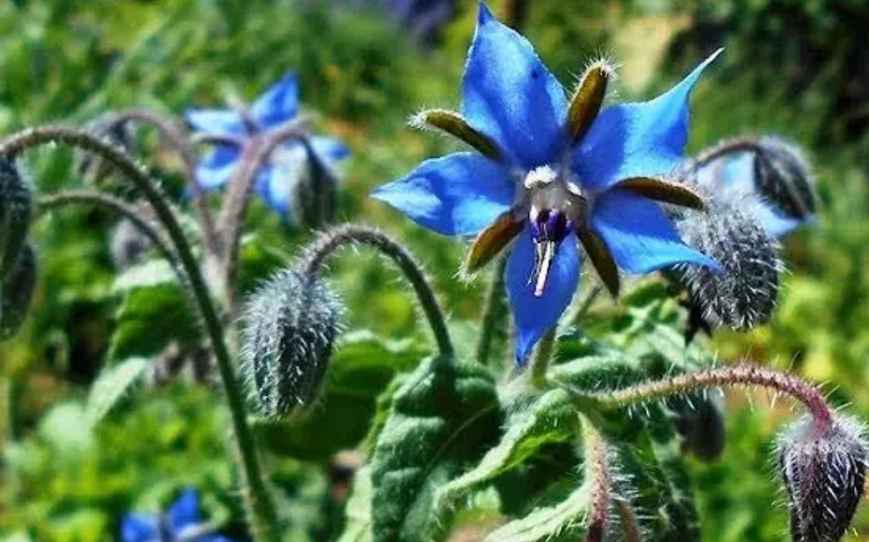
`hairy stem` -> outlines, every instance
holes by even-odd
[[[409,251],[382,232],[370,227],[349,224],[335,227],[323,232],[309,247],[300,264],[299,270],[311,280],[322,272],[326,260],[339,249],[347,245],[364,244],[372,247],[393,260],[413,287],[417,298],[427,318],[442,357],[447,358],[453,356],[454,350],[444,316],[428,280],[419,265]]]
[[[603,287],[599,285],[595,285],[587,295],[570,320],[575,326],[579,326],[596,299],[603,290]]]
[[[507,308],[505,301],[505,289],[504,274],[507,261],[507,257],[501,257],[493,271],[491,282],[488,289],[482,318],[481,332],[476,351],[478,361],[484,365],[488,364],[493,342],[504,335],[503,327],[506,320]]]
[[[639,525],[639,520],[634,509],[631,504],[622,498],[617,498],[615,501],[617,512],[619,516],[622,534],[625,542],[642,542],[641,531]]]
[[[613,498],[613,479],[609,464],[607,444],[603,436],[597,431],[589,420],[582,416],[584,463],[585,479],[590,491],[590,509],[588,513],[586,542],[602,542],[606,534],[611,502]]]
[[[541,388],[545,386],[546,376],[555,347],[556,328],[554,327],[545,334],[538,344],[533,357],[531,365],[531,380],[534,385]]]
[[[725,154],[733,152],[762,152],[761,148],[753,138],[734,138],[722,142],[709,149],[706,150],[697,156],[694,163],[694,167],[698,169]]]
[[[195,174],[196,168],[196,157],[191,140],[185,129],[170,119],[164,117],[157,112],[145,109],[132,109],[118,113],[118,119],[136,121],[154,127],[167,142],[169,147],[177,151],[184,165],[184,170],[188,185],[200,219],[200,224],[206,249],[214,254],[218,249],[218,239],[213,219],[211,212]]]
[[[580,402],[590,403],[600,409],[618,409],[639,403],[662,399],[673,395],[726,386],[757,386],[771,389],[788,395],[803,403],[812,416],[817,430],[822,432],[827,431],[832,424],[832,412],[820,391],[814,386],[795,376],[749,364],[741,364],[733,366],[709,369],[642,383],[620,389],[601,392],[579,391],[564,383],[555,382],[573,393]]]
[[[55,126],[43,126],[22,131],[7,138],[0,145],[0,155],[12,157],[27,149],[50,143],[62,143],[94,153],[114,166],[141,191],[151,205],[170,238],[181,264],[187,275],[213,348],[231,416],[240,462],[248,515],[254,535],[258,539],[271,539],[278,534],[273,531],[276,521],[276,513],[272,499],[264,480],[253,436],[247,421],[242,392],[233,369],[232,362],[224,340],[222,325],[190,246],[173,211],[145,170],[118,148],[95,137],[85,130]]]
[[[158,230],[141,217],[139,212],[136,208],[125,201],[108,194],[93,190],[68,190],[41,196],[37,200],[36,218],[54,209],[68,205],[82,204],[101,207],[120,215],[131,222],[140,232],[148,238],[173,268],[177,270],[180,276],[184,277],[176,256]]]

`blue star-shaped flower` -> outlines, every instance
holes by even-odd
[[[295,74],[291,73],[272,86],[248,108],[243,110],[227,109],[196,109],[186,112],[186,119],[196,131],[220,137],[235,144],[218,144],[196,167],[196,180],[203,189],[219,188],[228,182],[240,159],[244,145],[257,135],[273,130],[294,119],[298,112],[298,83]],[[268,205],[286,218],[291,211],[294,196],[310,151],[314,153],[321,164],[331,168],[349,155],[349,149],[337,139],[313,135],[309,140],[310,148],[297,141],[287,142],[274,151],[268,162],[257,174],[255,189]]]
[[[570,100],[526,39],[496,20],[481,2],[477,27],[465,69],[461,113],[437,110],[421,113],[419,121],[459,137],[480,152],[461,152],[424,162],[406,177],[375,189],[372,196],[392,205],[423,226],[446,235],[477,236],[468,253],[464,268],[473,273],[514,240],[506,269],[506,283],[517,330],[516,361],[522,366],[538,340],[555,325],[577,289],[580,270],[579,241],[611,293],[617,294],[620,282],[617,267],[632,273],[645,273],[678,263],[693,263],[717,269],[718,263],[684,244],[655,200],[701,208],[704,202],[690,188],[660,178],[678,168],[687,137],[689,94],[713,55],[673,88],[650,102],[622,104],[601,108],[612,69],[602,61],[591,65]]]
[[[128,514],[121,521],[121,541],[126,542],[193,542],[233,542],[222,535],[210,534],[211,530],[202,521],[200,514],[198,493],[193,489],[188,489],[174,502],[165,516],[148,516],[137,514]]]

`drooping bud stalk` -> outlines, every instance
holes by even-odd
[[[263,284],[247,301],[243,317],[243,360],[242,371],[252,392],[252,397],[262,413],[269,416],[287,415],[294,407],[310,405],[316,398],[328,366],[334,341],[339,331],[342,306],[337,297],[321,279],[309,276],[290,268],[280,271]]]
[[[828,427],[819,429],[812,419],[807,417],[799,420],[780,437],[778,445],[778,461],[789,499],[792,539],[796,542],[837,542],[843,537],[863,496],[867,456],[867,450],[862,426],[853,420],[836,415]]]
[[[20,253],[17,261],[9,273],[3,278],[2,285],[0,316],[0,340],[7,340],[17,333],[25,319],[32,299],[36,282],[37,270],[37,263],[34,249],[29,245],[25,244]]]
[[[768,321],[776,305],[780,273],[784,265],[779,258],[777,244],[745,208],[737,202],[715,197],[708,204],[706,213],[685,212],[674,215],[675,224],[683,240],[690,246],[717,260],[723,268],[723,272],[713,272],[705,267],[678,265],[673,267],[670,274],[687,292],[693,316],[701,321],[698,326],[705,324],[713,328],[724,326],[740,330],[747,329]]]
[[[0,156],[0,278],[4,277],[10,273],[15,265],[26,239],[31,217],[32,199],[31,191],[24,181],[12,158]]]

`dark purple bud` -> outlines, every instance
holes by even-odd
[[[0,307],[0,340],[9,339],[17,333],[25,319],[32,299],[36,282],[37,266],[35,252],[31,246],[26,244],[20,252],[16,263],[8,274],[3,278],[1,295],[2,297],[2,307]]]
[[[720,393],[713,395],[692,395],[676,401],[670,406],[676,412],[675,425],[677,430],[683,439],[683,450],[692,453],[703,461],[713,461],[719,457],[723,451],[726,439],[722,397]]]
[[[32,203],[31,190],[23,180],[13,160],[5,157],[0,157],[0,278],[9,274],[15,266],[24,244],[29,227]]]
[[[793,425],[779,440],[779,464],[788,494],[792,539],[796,542],[837,542],[843,537],[863,496],[867,453],[861,425],[852,420],[838,416],[833,418],[832,423],[819,424],[807,415]]]
[[[269,416],[285,415],[296,407],[310,405],[316,398],[328,366],[334,341],[339,331],[342,305],[330,288],[319,278],[313,280],[292,269],[283,269],[265,282],[248,300],[243,317],[243,354],[242,373],[250,388],[252,398],[262,413]]]
[[[724,326],[740,330],[750,328],[769,320],[776,305],[780,271],[783,267],[778,255],[777,242],[770,237],[751,211],[737,201],[713,198],[708,201],[706,212],[686,212],[673,216],[675,224],[682,238],[688,245],[717,260],[724,269],[719,274],[701,266],[675,266],[671,274],[687,291],[695,319],[701,318],[704,323],[712,328]]]
[[[785,214],[793,218],[805,219],[813,215],[816,209],[815,199],[809,167],[800,150],[794,145],[774,136],[765,136],[757,140],[759,150],[755,153],[754,164],[755,184],[758,192]]]

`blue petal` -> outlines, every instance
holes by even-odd
[[[370,196],[387,203],[401,211],[417,223],[444,235],[474,235],[493,222],[498,215],[510,208],[514,200],[515,184],[510,180],[508,172],[500,165],[478,154],[472,153],[454,153],[442,158],[427,160],[406,177],[379,187]]]
[[[251,116],[264,128],[270,128],[286,122],[296,116],[298,109],[298,100],[299,96],[297,76],[291,72],[286,75],[278,82],[273,85],[251,105]]]
[[[671,90],[649,102],[621,104],[605,108],[595,120],[585,137],[574,147],[572,165],[583,186],[588,189],[601,191],[616,182],[629,177],[661,175],[668,174],[678,166],[687,140],[689,116],[689,100],[691,92],[702,72],[719,54],[720,50],[707,59]]]
[[[548,331],[554,327],[571,301],[578,284],[580,267],[580,261],[575,237],[572,232],[559,244],[542,297],[534,297],[533,286],[529,281],[535,264],[535,252],[530,232],[527,228],[517,240],[511,252],[505,272],[505,280],[517,329],[516,352],[516,361],[520,367],[524,365],[534,346]]]
[[[198,525],[201,521],[201,517],[199,511],[199,499],[198,492],[193,489],[187,489],[181,495],[172,505],[168,513],[169,524],[171,531],[176,532],[181,530],[189,526]]]
[[[201,109],[194,109],[186,112],[185,117],[190,125],[197,131],[211,134],[228,136],[239,135],[243,135],[247,133],[246,128],[239,113],[233,110]]]
[[[240,156],[240,151],[237,147],[225,145],[221,145],[216,147],[202,160],[197,164],[195,173],[197,181],[202,188],[207,189],[211,189],[219,187],[227,183],[232,176]]]
[[[766,231],[769,236],[774,238],[779,239],[789,234],[801,226],[811,221],[811,219],[806,220],[787,216],[773,208],[771,205],[765,202],[759,202],[754,208],[756,218]]]
[[[592,210],[591,223],[594,230],[603,238],[619,267],[631,273],[647,273],[677,263],[693,263],[719,270],[720,266],[716,261],[689,247],[682,242],[670,221],[655,202],[622,189],[613,189],[601,195],[595,202]]]
[[[474,127],[495,140],[510,159],[518,165],[528,168],[551,163],[566,142],[564,127],[567,104],[563,88],[537,56],[532,46],[525,38],[496,20],[481,1],[476,32],[470,49],[463,79],[462,113]]]
[[[262,168],[258,173],[255,182],[255,190],[271,208],[284,217],[288,216],[292,201],[295,197],[299,176],[298,172],[290,171],[283,167],[268,166]]]
[[[121,537],[122,542],[155,542],[159,541],[159,531],[158,520],[153,517],[136,514],[126,514],[121,521]]]
[[[310,138],[312,148],[324,164],[331,167],[337,162],[347,158],[350,154],[350,149],[344,143],[337,139],[329,137],[319,136],[314,136]]]

